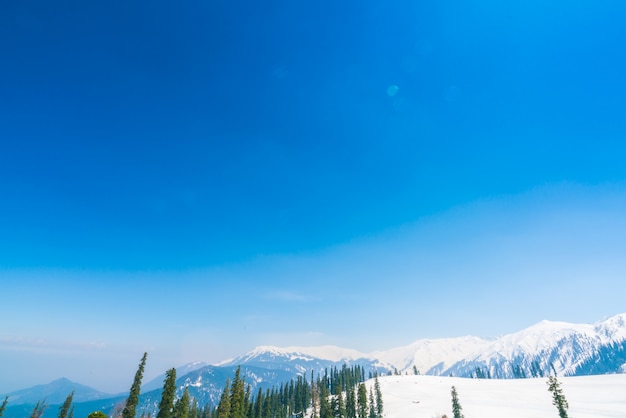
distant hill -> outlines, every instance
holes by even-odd
[[[44,400],[49,404],[59,404],[63,403],[69,394],[74,390],[73,402],[83,402],[113,397],[113,395],[99,391],[93,388],[71,381],[66,378],[60,378],[47,384],[34,386],[29,388],[16,391],[1,396],[9,396],[10,405],[34,404],[39,401]]]

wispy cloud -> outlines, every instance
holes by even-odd
[[[93,351],[106,349],[107,345],[103,342],[87,341],[60,341],[37,338],[17,336],[0,336],[0,350],[22,351],[41,352]]]

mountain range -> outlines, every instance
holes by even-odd
[[[521,331],[492,339],[486,339],[470,336],[440,339],[421,339],[409,345],[388,350],[369,353],[333,346],[307,347],[284,347],[262,346],[238,357],[215,364],[195,362],[177,368],[177,387],[180,395],[184,387],[189,387],[190,393],[202,405],[207,403],[216,405],[227,379],[232,377],[236,368],[241,365],[243,375],[253,394],[260,388],[265,389],[286,382],[299,375],[309,378],[336,367],[359,365],[368,373],[387,374],[411,374],[502,379],[545,376],[552,373],[562,376],[619,373],[626,373],[626,312],[592,324],[576,324],[561,322],[543,321]],[[29,415],[29,406],[44,398],[49,405],[60,404],[73,389],[77,416],[86,415],[95,410],[109,411],[125,399],[125,395],[109,395],[65,379],[60,379],[48,384],[9,393],[9,405],[6,416],[18,418]],[[160,376],[142,386],[141,409],[147,412],[155,410],[158,404],[164,376]],[[58,408],[48,408],[48,416],[53,417]]]

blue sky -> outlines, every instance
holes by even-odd
[[[485,1],[422,3],[417,2],[323,1],[307,4],[279,0],[271,3],[189,1],[182,6],[157,3],[91,4],[8,1],[0,6],[0,270],[3,301],[0,306],[0,393],[64,377],[110,392],[127,390],[142,352],[149,351],[147,378],[192,360],[217,361],[243,353],[257,345],[337,344],[365,351],[388,348],[423,338],[472,334],[487,337],[512,332],[542,319],[592,322],[624,311],[626,233],[626,63],[624,55],[623,1],[527,2],[506,5]]]

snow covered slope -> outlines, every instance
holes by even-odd
[[[460,376],[471,376],[479,372],[500,378],[523,377],[536,377],[546,375],[555,370],[559,376],[588,374],[589,363],[594,364],[600,362],[607,366],[603,373],[611,372],[616,373],[626,362],[626,314],[621,314],[595,324],[574,324],[562,322],[543,321],[524,330],[498,338],[479,350],[448,368],[437,374]],[[603,358],[603,352],[611,352]]]
[[[402,373],[408,372],[413,375],[413,366],[421,374],[440,374],[456,363],[475,354],[487,348],[491,341],[471,336],[466,337],[438,339],[425,339],[419,340],[407,346],[372,353],[371,357],[378,358],[384,363],[389,364]]]
[[[379,378],[384,406],[384,414],[386,418],[424,417],[431,418],[445,415],[452,418],[451,397],[451,387],[455,385],[465,418],[499,418],[558,417],[558,412],[552,404],[551,394],[547,389],[546,379],[539,378],[498,380],[429,376],[385,376]],[[626,398],[623,391],[626,386],[626,375],[600,375],[598,376],[564,377],[559,379],[565,396],[569,404],[569,416],[579,418],[605,418],[626,417]],[[371,380],[366,383],[371,386]]]

